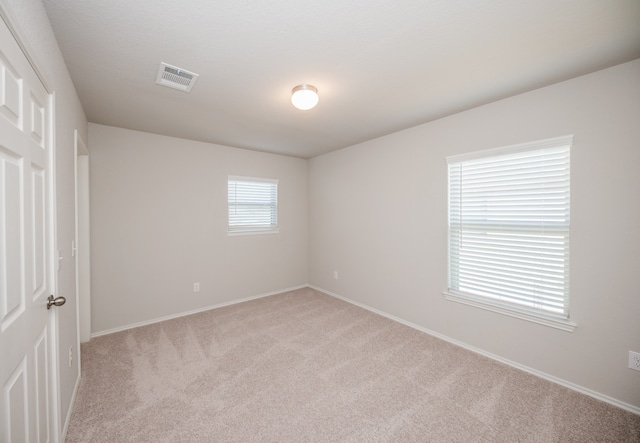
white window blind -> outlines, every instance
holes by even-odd
[[[268,232],[278,232],[277,218],[278,186],[278,180],[243,177],[229,176],[228,181],[228,233],[232,234]]]
[[[449,179],[449,293],[466,299],[536,316],[559,319],[569,319],[569,244],[570,222],[570,150],[572,136],[564,137],[467,155],[448,157]]]

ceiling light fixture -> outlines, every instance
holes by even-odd
[[[318,92],[317,88],[311,85],[302,84],[297,86],[293,88],[291,100],[293,105],[297,108],[301,110],[307,110],[311,109],[316,106],[319,100]]]

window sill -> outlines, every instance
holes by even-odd
[[[562,330],[569,332],[573,332],[577,328],[577,324],[569,321],[570,320],[556,319],[549,317],[541,316],[516,310],[501,306],[483,302],[478,300],[472,299],[445,291],[443,294],[445,299],[501,314],[540,324],[546,326]]]
[[[279,230],[275,229],[277,230],[266,230],[244,231],[227,231],[227,236],[237,236],[252,235],[273,234],[278,234]]]

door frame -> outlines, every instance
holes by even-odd
[[[46,122],[48,135],[49,151],[49,168],[47,201],[49,224],[48,234],[49,236],[47,264],[52,293],[58,294],[58,260],[59,254],[57,242],[57,230],[56,151],[56,118],[55,113],[56,107],[55,94],[48,81],[41,66],[33,56],[35,52],[28,42],[27,34],[22,30],[19,20],[5,0],[0,0],[0,19],[3,20],[48,95],[47,104],[49,108],[49,117]],[[59,363],[58,310],[54,311],[48,318],[49,338],[49,367],[50,371],[49,378],[51,398],[49,402],[50,408],[51,432],[51,443],[57,443],[62,439]]]
[[[91,301],[90,268],[90,186],[89,163],[89,151],[86,143],[77,128],[74,132],[74,164],[75,186],[75,238],[74,249],[76,269],[77,319],[79,328],[77,348],[80,351],[80,343],[88,342],[91,337]],[[80,367],[81,353],[78,352],[78,372],[80,375]]]

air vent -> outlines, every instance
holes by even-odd
[[[193,86],[199,75],[165,63],[161,62],[157,76],[156,81],[157,84],[184,91],[189,92]]]

